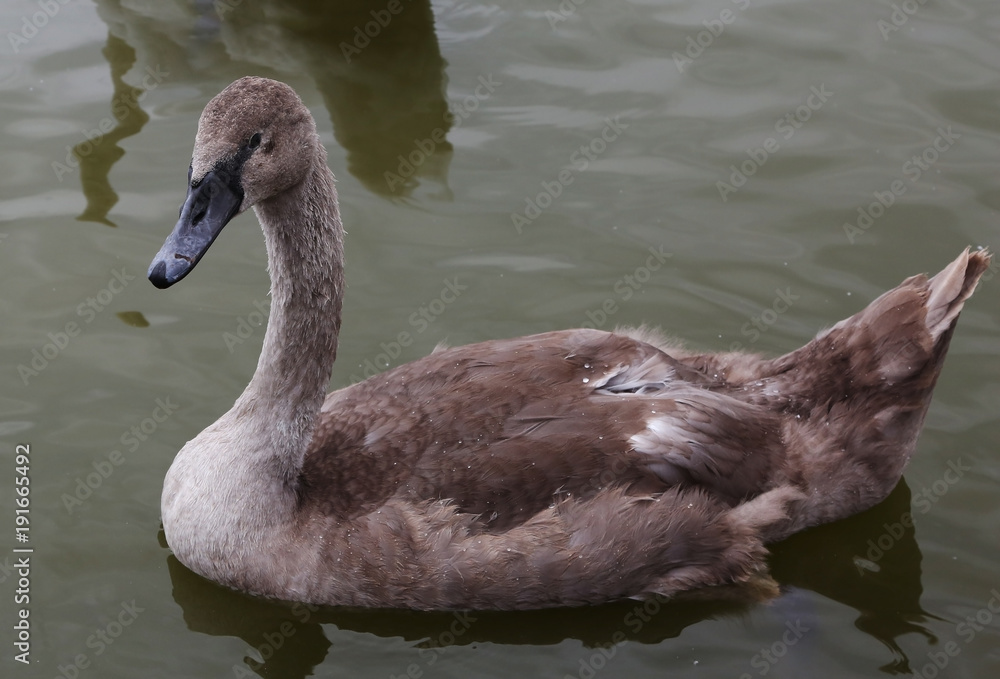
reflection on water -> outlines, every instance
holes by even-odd
[[[909,660],[896,640],[907,633],[917,633],[934,643],[937,638],[921,623],[934,617],[921,608],[921,553],[915,537],[911,516],[911,495],[904,479],[884,502],[869,511],[834,524],[801,533],[773,547],[772,569],[775,577],[787,585],[810,589],[858,610],[856,626],[890,648],[894,659],[879,669],[893,674],[911,672]],[[886,548],[886,533],[892,538],[886,549],[878,548],[879,542]]]
[[[248,653],[242,662],[262,677],[307,677],[325,658],[331,644],[322,631],[323,624],[384,637],[400,637],[412,643],[414,662],[419,664],[450,646],[480,643],[546,645],[576,638],[589,648],[605,648],[627,641],[654,644],[679,636],[685,628],[706,620],[745,615],[758,593],[732,590],[694,592],[685,600],[616,603],[593,607],[522,612],[426,612],[333,608],[260,600],[221,587],[184,568],[172,555],[166,555],[175,601],[182,607],[188,628],[206,634],[238,637],[257,653]],[[911,522],[901,522],[899,517],[910,512],[910,492],[904,481],[878,506],[847,520],[807,531],[772,547],[771,570],[785,594],[779,610],[792,627],[809,630],[800,620],[815,620],[815,613],[796,597],[795,590],[811,590],[858,610],[856,626],[889,648],[894,657],[880,669],[891,674],[912,672],[909,660],[895,640],[904,634],[917,633],[936,643],[936,637],[921,623],[933,617],[921,608],[921,555]],[[888,526],[893,527],[891,547],[873,555],[870,550]],[[878,559],[859,567],[864,554]],[[167,548],[161,532],[161,546]]]
[[[265,25],[274,50],[279,51],[286,60],[282,70],[299,70],[313,79],[331,116],[336,139],[348,152],[348,170],[374,193],[387,196],[407,196],[420,178],[445,184],[451,147],[446,138],[452,123],[444,97],[444,63],[434,31],[434,17],[428,0],[415,0],[392,5],[400,11],[390,13],[386,2],[377,0],[354,0],[333,6],[321,0],[299,0],[256,3],[226,16],[224,40],[241,44],[253,39]]]
[[[106,217],[118,201],[118,195],[111,186],[108,176],[112,167],[125,153],[117,142],[140,132],[150,118],[140,106],[144,90],[125,84],[123,77],[135,63],[135,50],[123,40],[109,33],[107,44],[103,52],[109,63],[114,90],[110,106],[111,116],[101,119],[96,128],[87,132],[87,139],[73,147],[72,152],[78,164],[82,189],[87,201],[86,209],[77,218],[82,221],[92,221],[112,226],[116,225]],[[53,165],[57,178],[72,171],[72,166],[57,163]]]
[[[148,327],[150,325],[142,313],[138,311],[125,311],[116,313],[116,316],[129,326],[140,328]]]
[[[329,10],[329,3],[304,0],[292,3],[280,3],[297,11],[297,16],[283,24],[291,40],[302,45],[305,70],[313,77],[332,119],[336,140],[348,151],[348,170],[373,192],[379,195],[405,197],[422,181],[442,184],[443,197],[448,197],[447,176],[453,146],[446,140],[454,119],[445,100],[445,66],[434,30],[434,19],[429,0],[414,0],[401,6],[405,10],[388,16],[387,4],[376,0],[339,4],[337,13]]]
[[[175,23],[154,24],[143,21],[144,17],[113,0],[98,0],[103,15],[115,17],[122,33],[142,37],[143,66],[161,65],[174,78],[186,73],[214,71],[220,43],[231,53],[283,73],[303,73],[312,79],[322,96],[333,123],[335,138],[348,152],[348,170],[372,192],[387,197],[407,197],[421,181],[441,185],[439,197],[448,197],[447,176],[452,147],[447,137],[456,117],[445,102],[445,66],[434,30],[434,19],[429,0],[410,0],[393,4],[390,12],[384,0],[354,0],[333,6],[321,0],[299,0],[244,3],[198,2],[189,24],[180,31]],[[117,92],[121,74],[131,66],[128,49],[121,40],[109,41],[108,58],[116,84],[116,102],[129,94]],[[142,127],[141,112],[130,123],[131,134]]]

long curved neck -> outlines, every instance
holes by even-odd
[[[258,449],[277,465],[276,473],[292,485],[302,465],[317,415],[325,395],[336,353],[340,325],[343,288],[343,234],[333,177],[323,153],[317,155],[311,171],[299,185],[254,207],[265,236],[271,282],[271,310],[261,355],[253,378],[230,412],[239,420],[257,423],[259,429],[252,434],[262,447]]]
[[[325,153],[317,154],[312,169],[299,185],[254,207],[265,235],[272,286],[272,306],[262,351],[253,379],[230,410],[181,449],[166,476],[162,499],[163,522],[169,543],[184,563],[203,575],[228,583],[242,583],[247,571],[265,573],[274,565],[269,561],[276,539],[295,516],[298,478],[335,359],[343,288],[343,234],[332,175],[326,165]]]

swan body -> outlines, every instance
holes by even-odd
[[[576,329],[446,349],[324,396],[336,353],[343,288],[343,234],[332,175],[309,112],[289,86],[252,76],[234,82],[208,104],[199,123],[185,203],[177,225],[150,266],[149,277],[160,288],[184,278],[232,216],[253,206],[266,240],[274,300],[257,372],[232,409],[181,449],[165,478],[161,512],[168,542],[179,560],[206,578],[254,594],[320,604],[429,609],[518,609],[589,604],[744,582],[763,567],[764,545],[810,526],[843,518],[878,503],[895,487],[912,452],[959,313],[990,261],[988,253],[965,251],[936,277],[914,276],[793,353],[774,359],[740,353],[704,354],[683,350],[645,329],[610,332]]]

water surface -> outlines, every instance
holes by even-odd
[[[9,479],[16,443],[31,445],[31,667],[13,661],[14,576],[2,569],[5,677],[274,676],[429,677],[506,676],[877,676],[899,672],[947,676],[992,676],[1000,665],[1000,621],[988,607],[1000,588],[998,415],[1000,364],[1000,294],[991,273],[963,314],[916,453],[900,485],[885,503],[862,515],[776,545],[771,565],[783,594],[767,606],[689,602],[639,609],[628,603],[575,611],[463,615],[309,609],[261,602],[205,583],[171,558],[158,531],[161,480],[176,450],[230,406],[257,365],[268,286],[262,238],[251,214],[236,219],[193,275],[166,293],[149,286],[143,272],[177,217],[198,115],[207,100],[237,76],[255,74],[283,79],[298,90],[316,117],[338,183],[346,228],[349,284],[340,355],[331,387],[426,354],[442,339],[454,344],[568,327],[652,323],[707,349],[788,352],[911,274],[939,269],[967,245],[999,247],[1000,13],[989,0],[892,3],[854,0],[566,1],[493,4],[404,0],[388,21],[386,2],[53,2],[55,14],[39,18],[39,4],[18,0],[0,6],[4,56],[0,64],[0,306],[3,312],[0,448]],[[448,305],[440,300],[448,284],[462,292]],[[4,482],[0,496],[12,508],[13,484]]]

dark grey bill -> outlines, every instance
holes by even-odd
[[[229,183],[214,171],[210,171],[195,187],[190,184],[190,170],[187,196],[181,209],[178,222],[149,267],[148,278],[158,288],[166,288],[183,279],[195,266],[212,244],[223,228],[237,213],[243,199],[243,193],[237,182]]]

